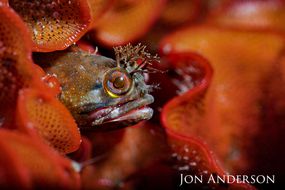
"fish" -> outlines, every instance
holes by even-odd
[[[48,75],[55,76],[59,82],[61,87],[61,91],[57,98],[68,108],[75,119],[80,129],[107,130],[116,129],[132,125],[144,120],[149,120],[153,114],[153,109],[148,106],[154,102],[154,98],[150,93],[153,89],[155,85],[150,85],[146,84],[146,74],[150,72],[156,72],[155,68],[151,68],[152,62],[159,62],[159,57],[156,55],[152,55],[146,50],[146,46],[139,44],[135,46],[129,45],[114,48],[116,60],[94,53],[79,50],[73,51],[60,51],[49,53],[38,53],[33,56],[35,62],[41,66]]]

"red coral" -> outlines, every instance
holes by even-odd
[[[1,156],[0,164],[1,170],[1,178],[0,183],[1,187],[34,188],[58,188],[79,189],[79,174],[74,171],[71,161],[61,156],[41,142],[20,133],[2,129],[0,132],[0,148],[2,153],[6,153]]]
[[[9,4],[21,17],[27,25],[32,35],[33,43],[33,50],[36,51],[46,52],[50,51],[61,50],[66,48],[75,42],[79,39],[85,34],[88,29],[91,22],[91,16],[87,0],[80,0],[72,1],[68,0],[56,1],[50,1],[50,2],[35,0],[37,1],[9,0]]]
[[[283,152],[285,115],[285,90],[279,87],[285,84],[284,31],[284,2],[279,0],[267,1],[250,0],[220,1],[184,1],[169,0],[165,6],[166,0],[150,1],[116,0],[89,0],[36,1],[2,0],[0,4],[0,111],[1,127],[7,129],[0,129],[0,149],[3,154],[0,159],[0,187],[31,188],[49,187],[66,188],[79,188],[79,175],[73,169],[69,160],[59,155],[51,147],[63,154],[77,150],[80,144],[80,134],[75,122],[68,110],[55,98],[60,92],[60,85],[55,76],[45,76],[45,72],[31,61],[31,50],[44,52],[64,49],[76,42],[81,50],[94,51],[93,44],[87,44],[90,36],[106,47],[124,44],[142,39],[156,51],[158,41],[170,31],[176,31],[165,37],[160,46],[163,70],[169,69],[169,73],[149,79],[161,82],[162,90],[154,92],[156,96],[154,120],[139,124],[144,128],[134,127],[119,131],[104,133],[88,134],[78,151],[68,156],[83,162],[83,168],[91,157],[99,158],[95,164],[84,169],[81,176],[84,188],[157,188],[169,189],[178,188],[176,179],[181,173],[201,175],[206,178],[211,174],[221,176],[227,171],[233,174],[277,174],[283,178],[285,169],[283,162],[285,156]],[[221,189],[252,189],[252,186],[245,184],[204,184],[203,187]],[[208,25],[190,26],[195,22],[206,22]],[[93,30],[81,41],[77,42],[89,29]],[[176,30],[180,25],[190,24],[182,29]],[[21,17],[7,7],[8,3]],[[104,16],[105,11],[113,7],[110,11]],[[156,20],[158,24],[150,30]],[[161,115],[161,124],[157,121]],[[79,51],[74,46],[72,51]]]
[[[161,0],[155,1],[151,0],[143,1],[144,0],[136,1],[116,1],[113,9],[106,14],[100,21],[100,23],[96,27],[96,31],[91,32],[91,36],[98,40],[103,46],[111,47],[125,44],[136,40],[146,33],[149,29],[154,23],[158,17],[161,10],[164,4],[165,0]]]
[[[217,26],[217,25],[225,27],[260,30],[260,29],[270,31],[276,31],[285,32],[285,25],[283,21],[285,17],[284,11],[285,9],[285,2],[281,0],[266,0],[262,1],[256,0],[250,0],[246,1],[240,0],[233,1],[229,1],[225,3],[217,9],[212,11],[212,12],[207,21],[212,24]]]
[[[174,152],[173,154],[180,168],[183,168],[183,171],[195,173],[195,175],[200,175],[204,176],[204,179],[208,179],[210,175],[225,175],[225,171],[221,167],[216,160],[215,153],[212,152],[207,144],[207,139],[201,138],[199,133],[192,132],[191,127],[199,131],[205,130],[202,125],[204,112],[206,111],[203,99],[207,93],[207,90],[211,81],[213,72],[211,67],[207,60],[198,55],[190,53],[174,53],[167,56],[167,60],[173,65],[173,69],[177,69],[181,70],[183,79],[180,83],[188,83],[190,90],[181,95],[174,98],[165,105],[161,114],[163,126],[166,128],[170,144]],[[244,184],[234,184],[229,188],[251,189],[251,186]],[[210,185],[216,188],[222,188],[224,184],[212,184]],[[191,81],[187,81],[187,77],[191,77]]]
[[[214,71],[210,86],[203,86],[201,85],[178,97],[166,105],[162,114],[163,122],[167,128],[178,130],[179,134],[183,134],[187,136],[203,139],[219,158],[228,171],[235,173],[253,173],[258,171],[261,173],[272,171],[276,172],[284,170],[274,158],[278,155],[282,157],[284,156],[277,151],[272,151],[272,148],[265,146],[261,149],[256,141],[265,143],[266,139],[276,138],[275,149],[279,147],[278,142],[283,142],[282,138],[279,134],[283,134],[283,119],[279,116],[284,114],[281,108],[284,104],[284,100],[279,95],[284,94],[284,90],[275,87],[284,82],[279,71],[283,69],[282,55],[284,44],[283,37],[275,34],[250,31],[233,30],[221,29],[213,27],[203,26],[204,27],[188,28],[179,31],[167,37],[162,44],[162,49],[165,53],[172,52],[190,52],[199,53],[208,59]],[[272,155],[264,157],[265,152],[271,152]],[[270,161],[270,169],[265,165]]]
[[[77,150],[80,144],[81,140],[80,134],[76,124],[70,113],[66,109],[63,104],[62,104],[56,99],[52,95],[45,92],[40,92],[36,90],[24,89],[19,92],[17,111],[18,111],[17,123],[20,128],[19,129],[28,133],[33,134],[34,130],[54,148],[62,153],[69,153]]]
[[[0,114],[4,121],[3,125],[12,126],[20,126],[28,131],[30,130],[28,126],[33,126],[39,134],[51,144],[59,150],[64,153],[73,151],[77,149],[80,143],[80,134],[74,120],[67,109],[54,97],[56,93],[54,89],[49,88],[41,79],[43,73],[38,67],[34,65],[31,59],[31,43],[29,40],[29,35],[24,23],[21,20],[11,9],[3,5],[0,9],[0,18],[1,16],[0,31],[4,34],[0,36],[1,52],[0,57],[1,61],[0,68],[1,75],[0,80],[1,93],[0,100],[2,104]],[[57,136],[59,132],[64,132],[61,137]],[[20,96],[19,95],[20,90],[29,88],[29,90],[23,90]],[[18,117],[16,119],[16,105]],[[64,141],[57,139],[64,137]],[[38,100],[44,100],[41,102]],[[53,130],[49,130],[53,127]]]
[[[89,5],[91,10],[92,24],[91,22],[90,28],[93,28],[97,26],[98,22],[100,22],[101,17],[113,6],[116,0],[88,0]]]
[[[12,115],[16,105],[16,101],[19,89],[26,87],[30,85],[40,87],[40,76],[38,72],[31,72],[34,66],[31,59],[31,43],[29,39],[30,37],[28,31],[18,15],[15,14],[12,10],[5,6],[0,6],[0,29],[1,33],[0,40],[0,62],[1,60],[0,69],[1,76],[0,79],[0,90],[1,88],[0,96],[1,106],[0,111],[0,115],[5,118],[5,123],[9,122],[13,118]]]

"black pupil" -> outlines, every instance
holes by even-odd
[[[115,88],[119,88],[119,89],[123,88],[125,84],[124,77],[122,76],[118,76],[120,77],[116,77],[113,83],[113,84]]]

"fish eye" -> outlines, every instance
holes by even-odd
[[[127,71],[121,68],[117,68],[106,71],[108,72],[104,75],[103,84],[104,89],[107,93],[107,94],[114,98],[117,98],[129,92],[132,86],[132,79],[130,75],[129,75]]]

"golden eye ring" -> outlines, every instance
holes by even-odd
[[[105,73],[103,81],[103,86],[106,93],[113,98],[117,98],[124,95],[128,93],[132,87],[133,80],[129,73],[124,69],[120,68],[113,68],[115,69],[111,69]]]

